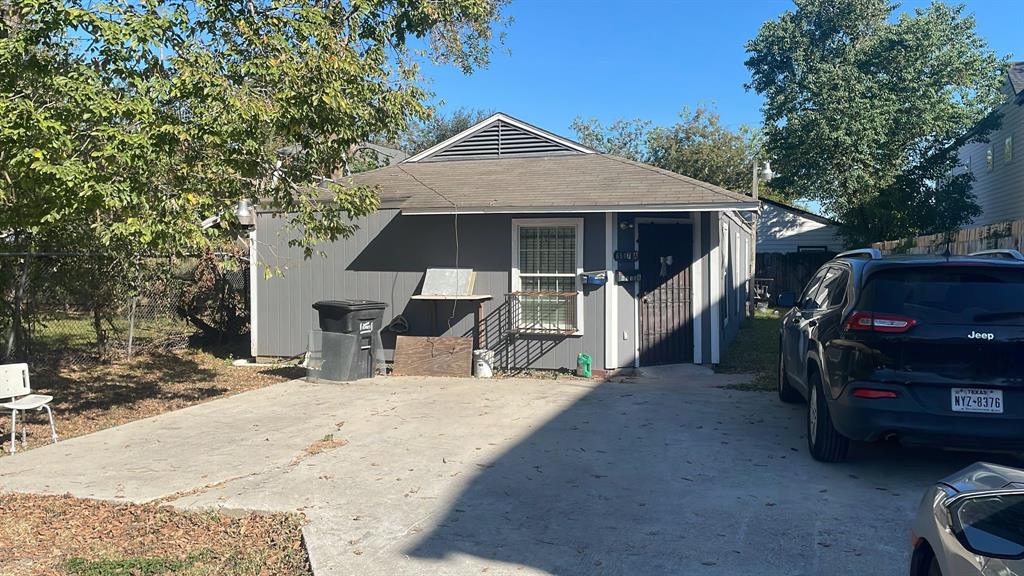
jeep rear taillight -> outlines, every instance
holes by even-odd
[[[905,333],[917,324],[917,319],[899,315],[859,311],[854,311],[847,319],[844,327],[846,331],[868,331],[888,333]]]

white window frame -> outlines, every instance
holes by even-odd
[[[522,288],[522,277],[546,277],[550,276],[573,277],[576,291],[576,331],[569,334],[573,336],[579,336],[584,334],[583,295],[581,276],[583,272],[584,218],[532,218],[528,219],[512,219],[512,249],[511,292],[520,292]],[[576,253],[576,270],[575,274],[564,273],[560,274],[539,274],[531,273],[521,274],[520,269],[520,255],[519,244],[521,228],[554,227],[570,227],[575,227]]]

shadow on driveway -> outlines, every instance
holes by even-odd
[[[804,407],[780,404],[773,394],[724,390],[710,385],[714,377],[689,375],[684,378],[605,382],[483,468],[437,523],[407,553],[416,558],[441,559],[460,554],[537,569],[553,574],[906,574],[909,558],[909,525],[921,494],[930,483],[980,458],[1022,465],[1012,457],[901,448],[893,445],[855,446],[848,463],[827,466],[810,459],[804,441]]]

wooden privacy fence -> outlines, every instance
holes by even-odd
[[[826,262],[833,258],[835,254],[831,252],[760,253],[756,253],[756,279],[771,279],[768,289],[771,297],[771,302],[774,306],[776,296],[780,293],[789,291],[799,294],[816,271]]]
[[[884,253],[891,254],[943,254],[948,247],[951,254],[962,255],[983,250],[1002,248],[1022,249],[1024,241],[1024,218],[1013,221],[962,229],[948,233],[941,233],[900,240],[883,241],[872,245]]]

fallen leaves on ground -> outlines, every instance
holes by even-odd
[[[231,364],[231,360],[206,351],[191,348],[150,354],[134,360],[87,367],[31,368],[32,392],[54,396],[52,407],[59,438],[70,438],[196,404],[303,376],[305,370],[293,366],[271,367],[236,367]],[[19,413],[19,451],[21,423],[27,422],[27,437],[30,449],[50,442],[49,424],[45,412],[29,411],[24,421]],[[0,419],[0,445],[9,450],[10,418]]]
[[[245,576],[309,576],[311,571],[301,535],[302,517],[294,514],[249,514],[239,517],[230,517],[212,512],[186,512],[152,504],[116,504],[64,496],[0,494],[0,510],[4,510],[4,520],[0,525],[0,537],[4,550],[0,560],[0,573],[11,576],[92,575],[150,575],[165,574]]]
[[[348,442],[343,439],[336,439],[333,434],[328,434],[321,439],[307,446],[290,464],[294,466],[306,459],[327,450],[346,445]]]

